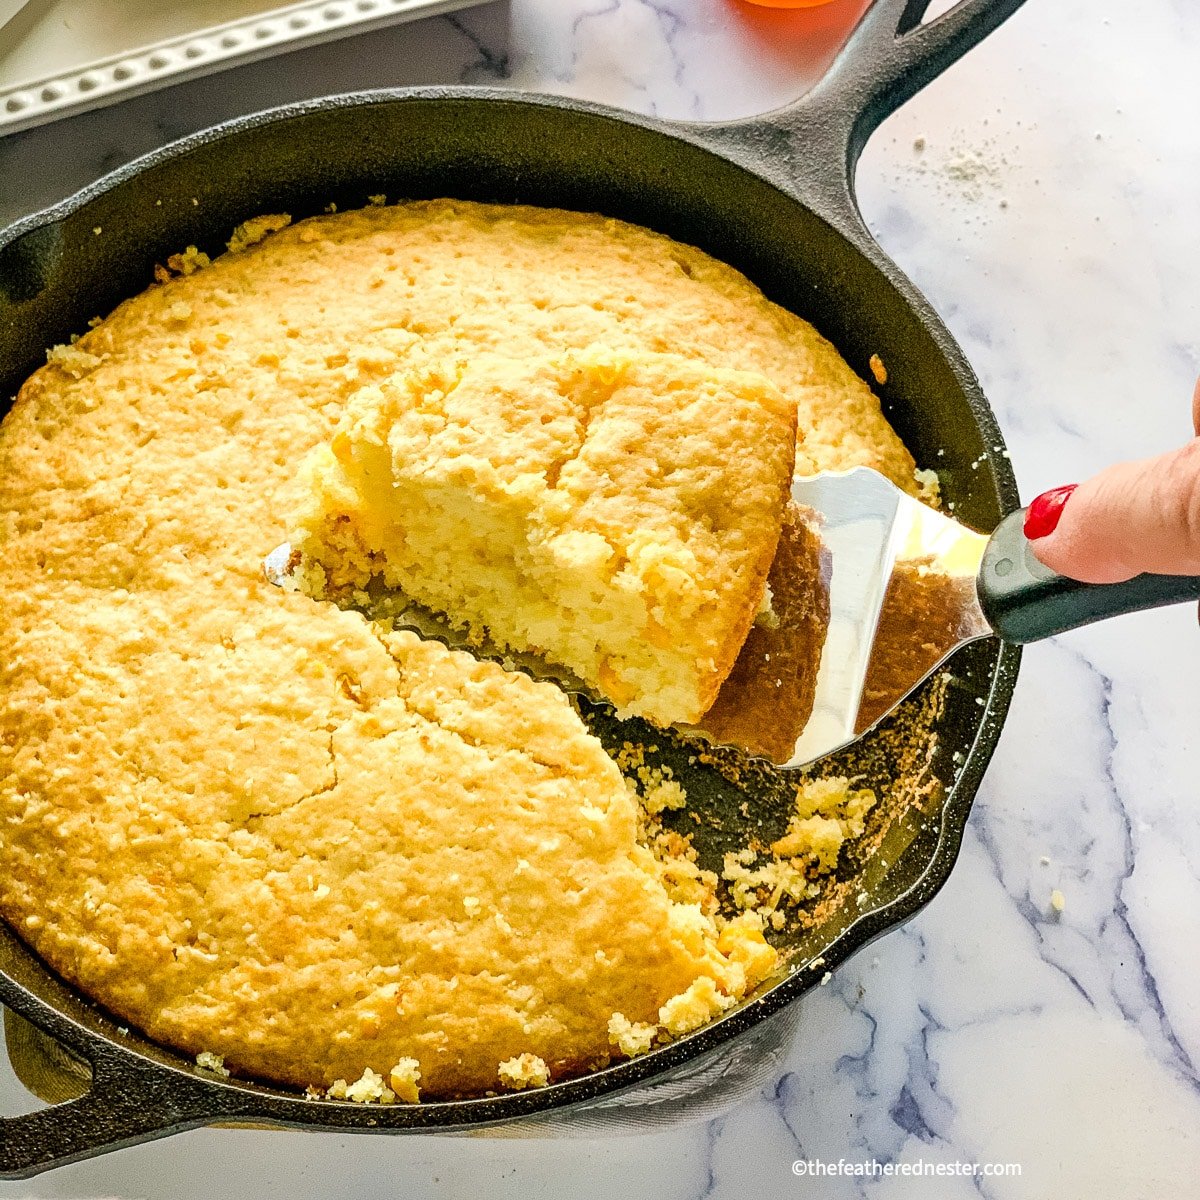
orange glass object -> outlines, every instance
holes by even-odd
[[[780,8],[789,9],[816,7],[833,2],[830,0],[747,0],[747,2],[762,7]]]
[[[812,86],[824,73],[861,17],[875,0],[727,0],[729,15],[753,40],[763,52],[778,62],[788,64],[794,69],[796,84],[800,91]]]

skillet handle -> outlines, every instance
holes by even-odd
[[[1024,509],[1007,516],[995,529],[986,547],[977,582],[979,601],[990,626],[1005,641],[1018,644],[1033,642],[1113,616],[1200,599],[1200,576],[1179,576],[1143,574],[1121,583],[1100,585],[1083,583],[1056,574],[1036,558],[1023,532]]]
[[[804,98],[779,113],[785,120],[789,112],[819,112],[835,118],[846,148],[847,178],[852,180],[856,163],[869,137],[887,117],[991,33],[1020,7],[1025,0],[961,0],[949,11],[927,23],[921,22],[932,0],[876,0],[858,24],[825,76]]]
[[[55,1038],[68,1045],[81,1064],[86,1059],[91,1078],[86,1092],[26,1114],[0,1118],[0,1179],[25,1179],[42,1171],[235,1115],[244,1104],[233,1088],[142,1060],[113,1042],[77,1038],[78,1029],[59,1014],[44,1014]]]
[[[840,224],[844,231],[866,235],[854,195],[854,177],[859,157],[869,137],[887,117],[1012,15],[1025,0],[961,0],[950,10],[926,24],[920,23],[932,0],[874,0],[821,80],[798,101],[748,121],[688,125],[693,135],[719,147],[723,153],[769,175]]]
[[[106,1068],[97,1067],[91,1088],[81,1097],[24,1115],[0,1118],[0,1179],[20,1179],[109,1151],[209,1123],[212,1118],[201,1103],[189,1103],[175,1091],[160,1096],[162,1078],[154,1074],[144,1080],[110,1074]],[[157,1082],[161,1086],[157,1090],[140,1090],[142,1085]]]

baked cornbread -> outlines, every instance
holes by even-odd
[[[809,326],[767,302],[743,277],[696,251],[632,226],[581,214],[437,201],[306,219],[206,265],[198,250],[152,288],[128,301],[29,379],[0,433],[0,911],[51,966],[122,1019],[192,1054],[214,1054],[236,1072],[304,1085],[392,1078],[429,1096],[497,1088],[499,1064],[530,1053],[557,1076],[610,1055],[610,1019],[657,1025],[668,1002],[709,978],[721,1005],[749,982],[699,907],[671,903],[653,863],[637,845],[630,794],[556,690],[405,635],[384,636],[361,617],[266,584],[260,566],[305,494],[296,466],[335,431],[351,393],[396,373],[411,354],[545,356],[603,347],[616,354],[670,353],[767,377],[800,411],[803,468],[869,463],[912,490],[912,464],[868,389]]]
[[[779,537],[793,472],[796,410],[761,374],[711,367],[670,354],[591,353],[519,359],[488,353],[447,361],[414,353],[412,366],[353,394],[330,443],[313,453],[304,472],[312,493],[294,521],[290,542],[300,557],[297,579],[314,596],[366,589],[372,576],[506,649],[539,652],[614,702],[620,715],[642,715],[661,725],[699,721],[729,673],[759,607]]]

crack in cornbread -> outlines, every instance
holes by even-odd
[[[379,637],[364,620],[298,621],[295,611],[244,625],[241,647],[155,646],[168,630],[146,628],[145,609],[122,603],[76,615],[93,660],[120,661],[125,647],[140,655],[136,685],[123,697],[79,661],[63,663],[91,711],[87,728],[47,730],[44,767],[16,756],[32,786],[19,801],[24,826],[4,847],[14,867],[5,894],[40,915],[24,929],[47,959],[155,1035],[189,1050],[216,1049],[233,1069],[299,1083],[358,1077],[371,1061],[386,1067],[404,1053],[419,1060],[426,1094],[466,1091],[494,1078],[497,1063],[531,1047],[559,1071],[575,1069],[607,1053],[606,1023],[615,1006],[651,1018],[659,1005],[709,971],[731,992],[739,990],[738,967],[715,950],[715,933],[695,908],[670,903],[647,851],[635,844],[636,809],[616,768],[556,689],[404,633]],[[86,755],[96,770],[87,803],[68,814],[37,796],[56,769]],[[137,729],[138,709],[148,696],[159,713],[180,713],[195,694],[205,697],[204,719],[153,740]],[[49,839],[76,849],[49,890],[38,877],[46,865],[21,850]],[[273,669],[273,713],[249,714],[265,669]],[[43,663],[51,647],[30,638],[25,652]],[[129,790],[99,793],[119,770]],[[56,691],[61,681],[43,669],[41,686]],[[48,627],[42,637],[61,641],[67,631]]]
[[[760,603],[779,537],[793,470],[796,411],[775,386],[759,374],[721,369],[665,354],[592,354],[518,360],[486,353],[460,362],[424,361],[352,396],[331,442],[311,455],[304,473],[313,491],[290,534],[301,588],[318,598],[367,588],[373,577],[510,651],[536,651],[615,703],[619,715],[642,715],[661,725],[697,722],[710,706],[740,651]]]
[[[737,272],[656,234],[596,216],[438,201],[311,218],[211,263],[197,250],[99,324],[24,384],[0,440],[0,912],[53,967],[123,1019],[191,1054],[213,1053],[237,1072],[325,1087],[414,1059],[425,1096],[493,1088],[500,1063],[529,1052],[559,1075],[607,1058],[611,1014],[642,1024],[704,977],[736,994],[740,981],[699,909],[670,903],[648,852],[636,846],[633,801],[559,693],[412,637],[383,638],[359,617],[267,585],[259,568],[303,494],[296,464],[334,432],[350,394],[397,371],[410,354],[548,356],[602,346],[615,353],[678,353],[715,367],[760,372],[797,406],[806,435],[797,459],[803,470],[867,463],[912,489],[912,463],[866,387],[808,325],[770,304]]]

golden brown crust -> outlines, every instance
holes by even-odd
[[[725,685],[738,668],[739,658],[749,662],[757,658],[755,646],[747,646],[748,640],[754,637],[754,625],[760,605],[742,607],[730,625],[726,641],[718,658],[718,668],[713,673],[703,697],[701,711],[704,721],[720,698]],[[791,478],[783,482],[778,500],[779,511],[783,514],[779,529],[769,541],[764,539],[760,552],[753,565],[754,593],[762,598],[792,520],[790,511]],[[759,752],[753,740],[743,742],[739,736],[720,739],[753,752]],[[784,570],[786,564],[780,563],[779,571]]]
[[[819,669],[830,620],[829,587],[832,565],[829,553],[821,541],[819,516],[789,503],[778,548],[768,577],[772,600],[769,621],[754,624],[724,685],[700,725],[718,743],[735,745],[779,763],[788,762],[813,710]]]

